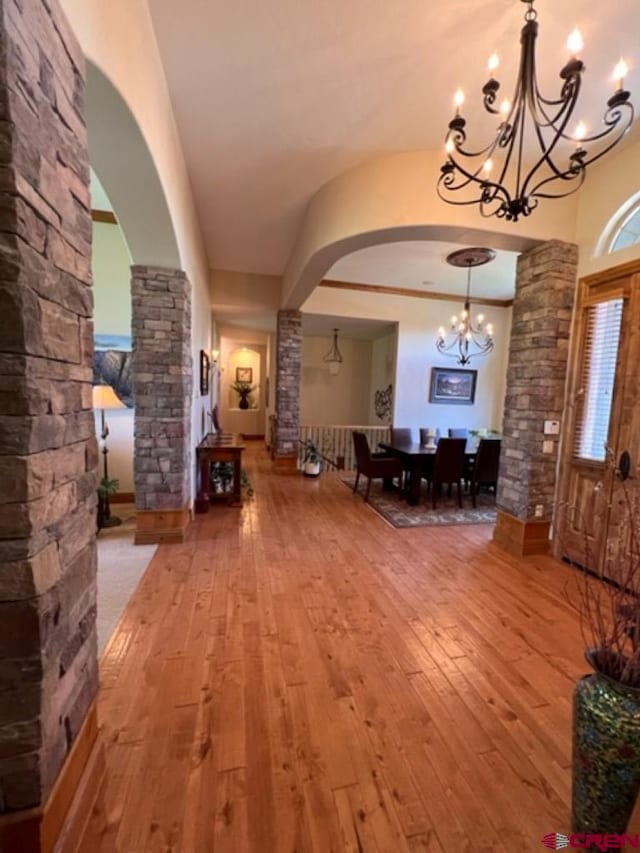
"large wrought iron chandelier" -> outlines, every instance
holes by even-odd
[[[472,267],[488,263],[495,258],[495,252],[488,248],[475,247],[455,251],[447,256],[446,261],[453,266],[467,268],[467,284],[464,308],[460,316],[451,316],[449,332],[441,325],[436,342],[437,351],[446,356],[456,358],[457,363],[464,366],[470,363],[472,356],[483,356],[491,352],[494,347],[492,324],[485,322],[484,314],[478,314],[474,321],[471,311],[470,284]]]
[[[466,122],[461,112],[464,101],[464,93],[459,89],[453,98],[457,113],[450,122],[445,145],[447,156],[437,186],[439,196],[446,202],[461,205],[478,204],[483,216],[493,215],[514,221],[533,212],[541,198],[561,198],[575,192],[584,182],[587,167],[599,159],[619,142],[632,124],[635,111],[623,82],[628,70],[622,59],[614,70],[616,90],[608,100],[603,119],[604,129],[589,136],[583,121],[569,127],[578,98],[585,66],[579,57],[583,44],[580,32],[574,29],[566,43],[572,56],[560,71],[561,85],[559,97],[548,99],[541,94],[537,81],[535,46],[538,30],[537,14],[533,0],[520,0],[528,5],[521,34],[521,58],[513,101],[505,100],[496,108],[500,83],[492,76],[500,64],[496,53],[489,58],[490,78],[482,88],[484,105],[488,113],[500,117],[496,134],[486,147],[476,150],[467,149]],[[465,190],[459,201],[450,197],[449,193]]]

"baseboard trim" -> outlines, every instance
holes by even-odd
[[[550,530],[551,524],[550,520],[528,519],[520,519],[501,510],[498,510],[493,536],[493,542],[511,554],[518,556],[545,554],[549,553],[550,547]]]
[[[110,504],[124,504],[135,503],[135,494],[132,492],[119,492],[114,495],[110,496],[109,500]]]
[[[66,820],[74,806],[74,797],[86,785],[85,772],[91,770],[95,775],[93,786],[97,791],[104,771],[104,760],[100,761],[92,756],[101,752],[102,747],[98,740],[97,706],[95,700],[89,711],[45,805],[40,807],[0,816],[0,851],[27,853],[53,853],[57,850],[67,853],[68,847],[61,848],[58,842]]]
[[[135,545],[152,544],[179,544],[185,541],[186,534],[191,520],[191,515],[189,507],[177,510],[139,510],[136,514],[136,529],[134,541]]]

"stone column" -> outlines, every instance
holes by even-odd
[[[132,364],[135,410],[134,455],[134,474],[137,514],[136,544],[183,541],[189,521],[190,490],[192,365],[191,348],[191,288],[184,271],[156,267],[134,266],[132,270]]]
[[[296,310],[280,310],[277,317],[276,364],[276,425],[274,446],[272,452],[275,470],[296,470],[297,463],[300,422],[300,398],[302,355],[302,313]]]
[[[543,553],[549,549],[549,533],[556,495],[559,435],[544,435],[544,421],[560,421],[563,414],[571,319],[576,286],[578,252],[576,245],[550,241],[524,253],[518,258],[510,346],[497,504],[499,512],[493,540],[511,552],[520,554]]]
[[[90,269],[92,232],[86,133],[83,119],[84,58],[55,0],[7,0],[0,4],[0,384],[0,814],[0,850],[38,850],[42,834],[42,811],[25,809],[44,805],[61,770],[77,780],[96,733],[94,699],[97,691],[96,610],[96,473],[98,457],[92,408],[93,310]],[[64,816],[73,787],[58,785],[55,796],[54,820]]]

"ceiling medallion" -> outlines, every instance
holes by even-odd
[[[439,329],[436,347],[441,354],[455,358],[458,364],[464,366],[470,363],[472,356],[478,357],[489,354],[494,348],[492,323],[486,323],[483,314],[478,314],[474,322],[471,313],[470,288],[472,267],[483,265],[494,260],[496,254],[492,249],[481,247],[473,247],[455,251],[447,256],[445,261],[454,267],[467,267],[467,284],[464,308],[460,316],[451,316],[449,332],[443,326]]]
[[[522,216],[528,216],[543,198],[562,198],[575,192],[584,182],[587,166],[598,160],[620,141],[633,122],[634,109],[623,83],[628,70],[624,61],[620,60],[614,71],[616,89],[607,102],[603,118],[604,128],[590,135],[582,120],[569,131],[569,125],[578,99],[585,66],[579,57],[583,47],[582,37],[577,29],[572,32],[566,44],[572,56],[558,73],[562,81],[559,97],[548,99],[541,94],[537,81],[535,47],[538,30],[538,22],[533,0],[520,0],[528,5],[521,34],[521,59],[513,100],[504,99],[497,109],[496,104],[500,83],[492,76],[500,64],[496,53],[491,56],[488,63],[490,78],[482,89],[484,106],[487,112],[498,117],[499,123],[495,137],[483,149],[467,150],[466,121],[461,113],[465,95],[459,89],[453,98],[457,113],[450,122],[445,145],[447,157],[437,184],[438,196],[448,203],[462,205],[478,204],[483,216],[495,216],[516,222]],[[447,194],[467,189],[466,198],[456,201]]]

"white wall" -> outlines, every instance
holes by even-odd
[[[340,372],[335,376],[330,375],[328,365],[322,358],[331,349],[333,337],[304,336],[301,393],[301,423],[325,425],[336,424],[358,425],[368,423],[371,375],[371,342],[339,337],[339,347],[344,359]]]
[[[92,269],[94,282],[94,334],[131,335],[130,256],[119,225],[93,222],[93,235]],[[134,409],[123,409],[105,412],[110,435],[107,442],[109,474],[110,478],[119,479],[119,492],[133,492],[133,453]],[[96,434],[100,434],[100,414],[95,412]],[[100,476],[104,473],[101,455]]]
[[[482,306],[483,314],[494,324],[495,350],[489,356],[475,360],[469,367],[478,370],[476,401],[473,405],[444,405],[428,403],[431,368],[435,366],[456,367],[454,360],[440,356],[435,347],[438,328],[462,308],[460,301],[416,299],[402,296],[383,296],[355,291],[318,288],[305,303],[303,310],[313,314],[378,319],[398,321],[398,347],[396,373],[394,385],[394,426],[413,428],[417,439],[419,427],[456,427],[500,429],[502,424],[511,317],[511,308]],[[472,304],[475,314],[481,304]]]

